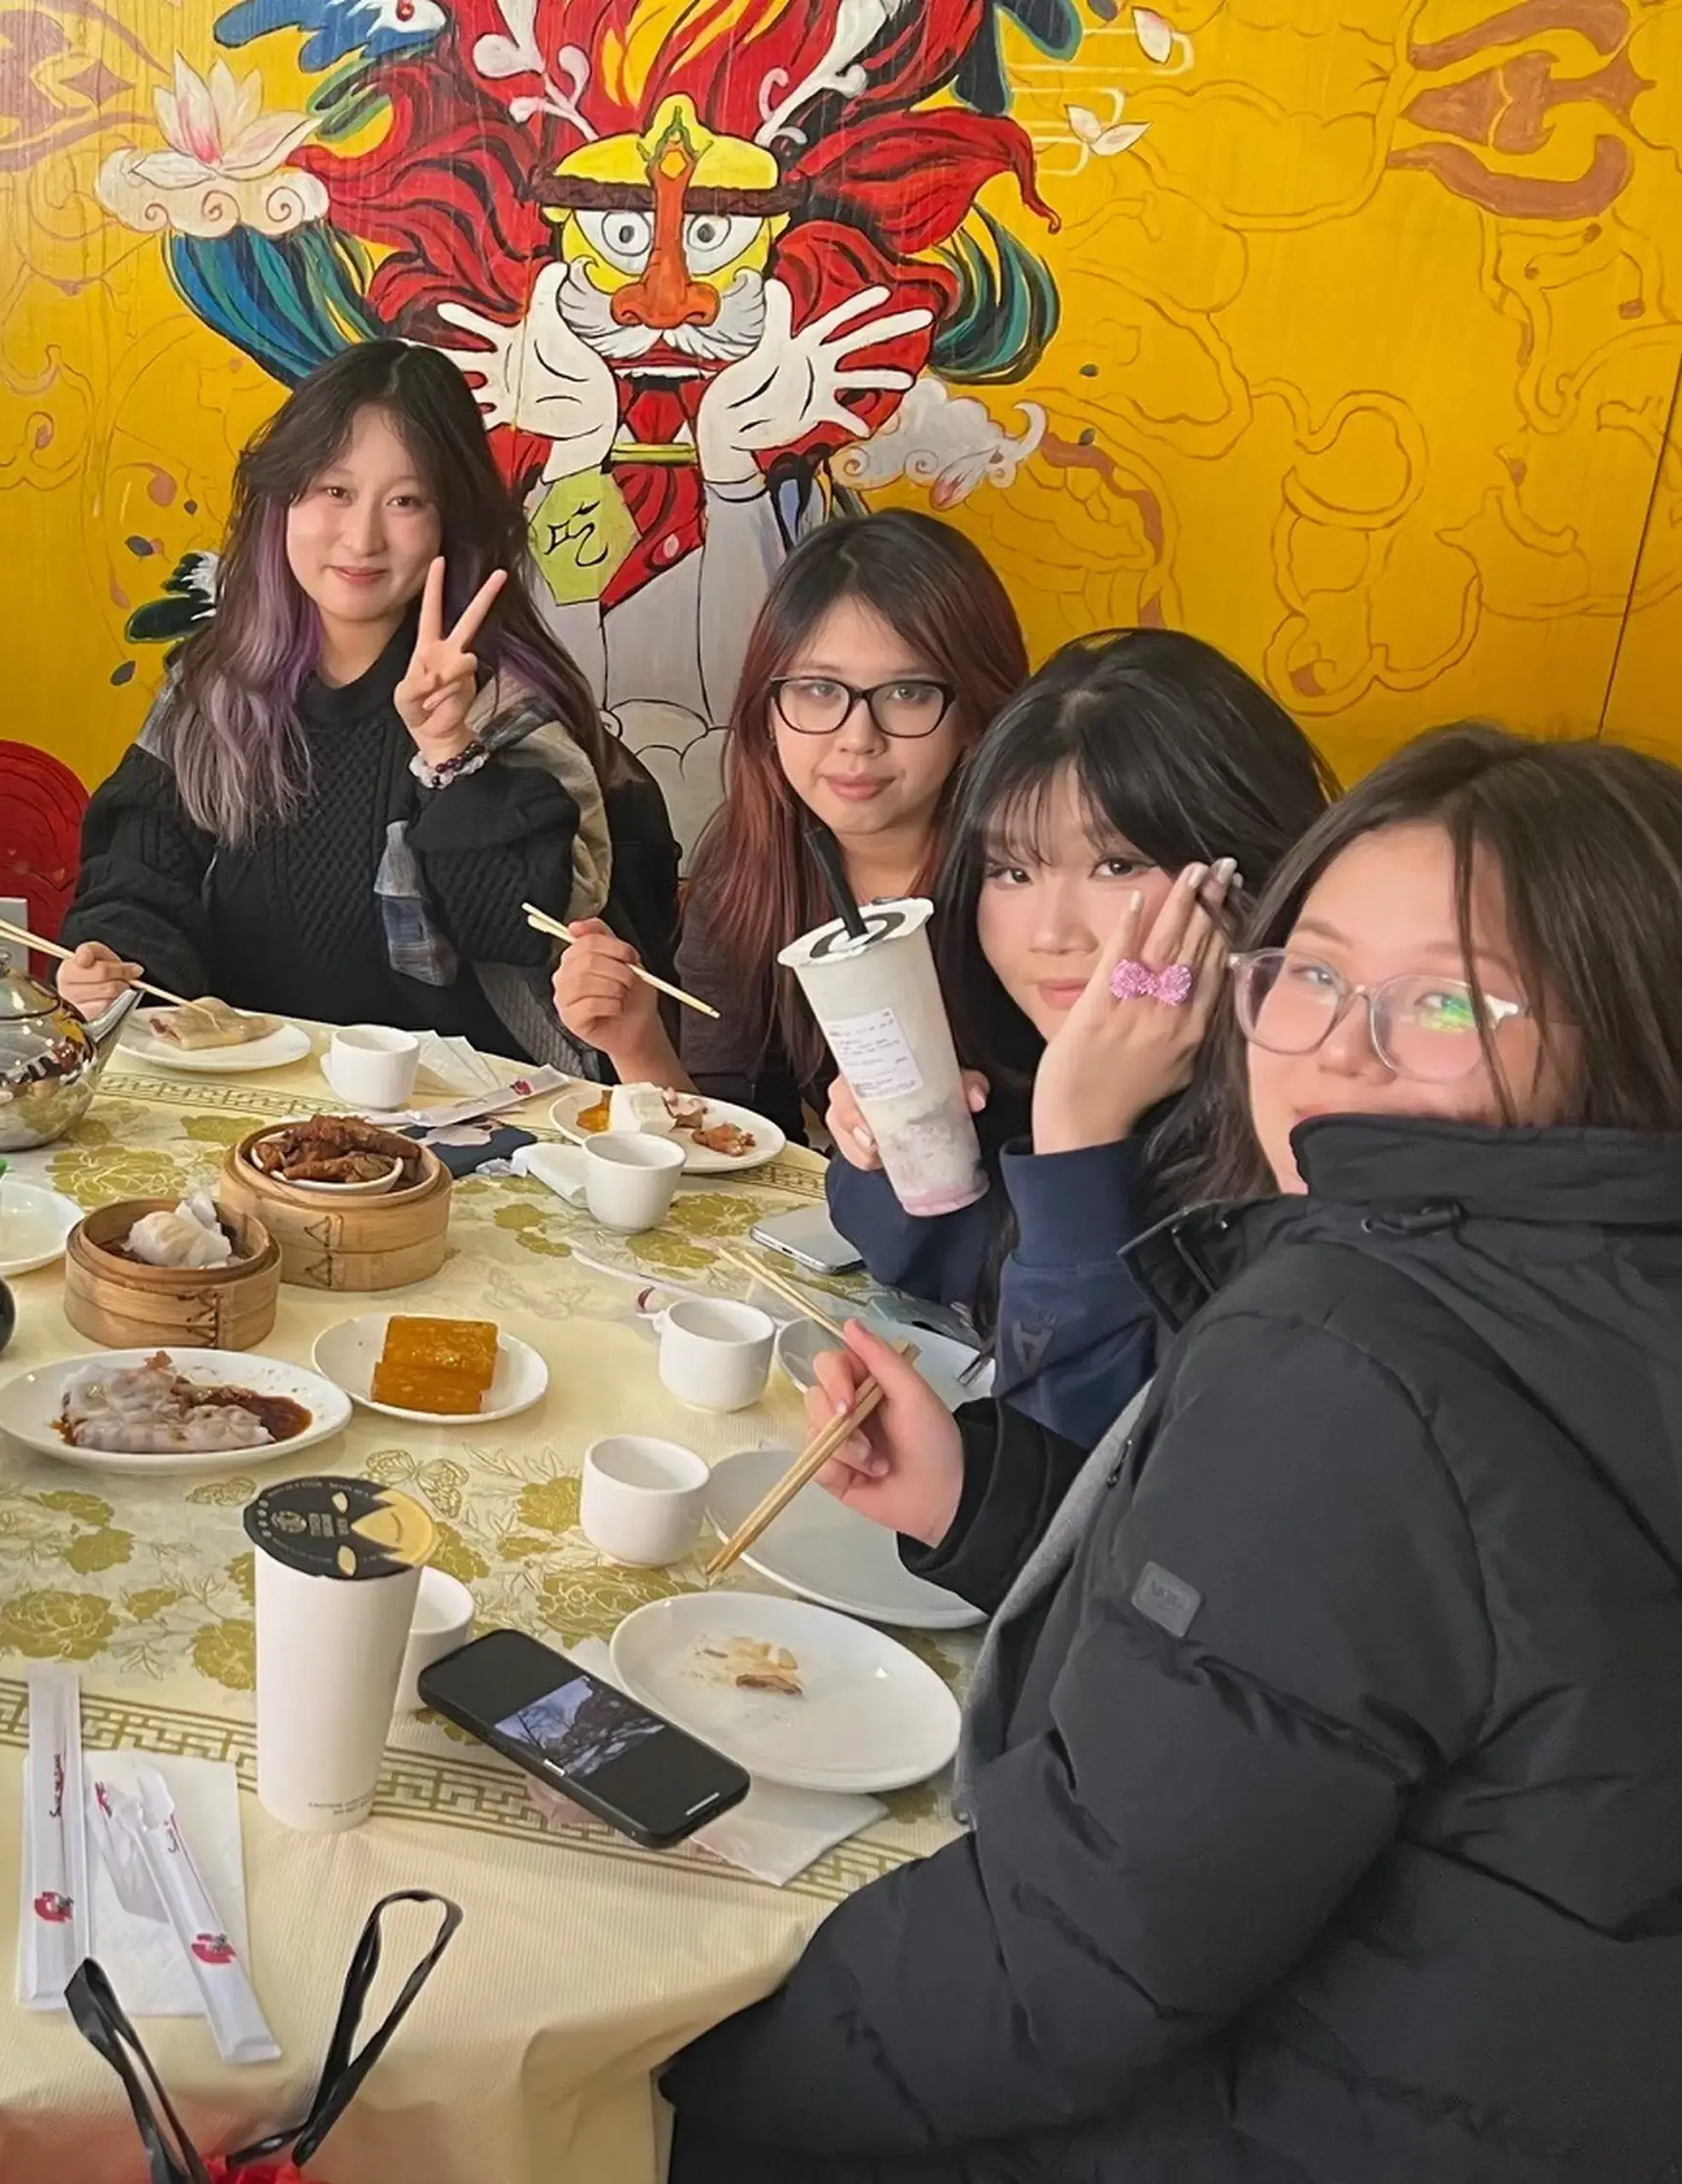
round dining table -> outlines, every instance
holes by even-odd
[[[288,1833],[255,1800],[253,1561],[241,1514],[260,1484],[289,1475],[285,1455],[205,1475],[121,1475],[36,1456],[0,1432],[0,2176],[8,2184],[138,2184],[145,2167],[117,2078],[60,2013],[25,2010],[12,1998],[21,1864],[26,1670],[37,1662],[71,1664],[81,1679],[83,1745],[230,1762],[238,1772],[253,1980],[282,2054],[272,2065],[223,2066],[202,2018],[148,2018],[137,2028],[204,2152],[245,2142],[306,2111],[353,1942],[374,1902],[393,1890],[428,1889],[463,1908],[457,1939],[311,2173],[356,2184],[655,2184],[664,2172],[663,2116],[653,2076],[676,2048],[779,1982],[815,1925],[846,1895],[952,1835],[944,1779],[889,1795],[886,1815],[777,1888],[721,1863],[694,1844],[656,1853],[587,1820],[540,1812],[515,1769],[431,1715],[398,1717],[371,1820],[338,1836]],[[778,1371],[756,1407],[723,1417],[684,1409],[660,1383],[648,1292],[661,1284],[740,1297],[745,1278],[716,1259],[768,1213],[822,1200],[822,1161],[794,1147],[750,1173],[686,1180],[660,1229],[630,1238],[604,1229],[532,1177],[467,1172],[454,1184],[447,1262],[433,1280],[378,1297],[285,1286],[264,1354],[305,1365],[324,1329],[371,1308],[491,1320],[542,1352],[550,1378],[538,1406],[497,1423],[409,1424],[358,1406],[344,1432],[289,1467],[375,1478],[420,1499],[437,1524],[436,1564],[472,1591],[479,1627],[514,1626],[557,1648],[608,1637],[624,1616],[655,1598],[699,1587],[710,1539],[675,1567],[638,1571],[604,1563],[579,1529],[579,1465],[591,1442],[614,1431],[685,1442],[711,1461],[739,1449],[800,1439],[800,1399]],[[9,1158],[9,1177],[49,1186],[86,1208],[212,1185],[227,1149],[263,1123],[344,1108],[319,1074],[320,1031],[311,1058],[260,1075],[165,1073],[118,1049],[84,1120],[61,1142]],[[0,1429],[11,1375],[94,1349],[64,1317],[61,1263],[15,1277],[16,1333],[0,1362]],[[967,1665],[962,1636],[895,1633],[953,1683]],[[546,1098],[496,1118],[550,1136]],[[818,1279],[814,1296],[833,1311],[860,1289]],[[719,1583],[775,1590],[739,1562]],[[489,1124],[456,1129],[459,1146],[482,1145]],[[428,1929],[413,1912],[416,1954]]]

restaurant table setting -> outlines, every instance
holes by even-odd
[[[132,2184],[145,2173],[121,2085],[61,2007],[78,1962],[92,1956],[200,2147],[223,2150],[306,2112],[345,1962],[376,1902],[420,1891],[460,1907],[460,1934],[335,2130],[326,2166],[339,2184],[401,2175],[421,2184],[657,2184],[665,2157],[651,2074],[683,2042],[776,1984],[818,1919],[853,1889],[951,1838],[947,1777],[975,1612],[902,1571],[891,1538],[808,1484],[824,1457],[806,1434],[801,1391],[847,1314],[865,1314],[956,1403],[987,1385],[970,1346],[865,1281],[774,1263],[748,1240],[756,1223],[823,1200],[822,1162],[742,1109],[565,1079],[378,1027],[277,1026],[242,1045],[174,1046],[142,1010],[100,1030],[61,1128],[9,1153],[0,1184],[0,1258],[16,1321],[0,1309],[0,1950],[18,1963],[17,1997],[0,2000],[0,2173],[11,2183]],[[475,1630],[521,1631],[748,1769],[748,1798],[672,1849],[649,1850],[562,1798],[423,1704],[424,1679]],[[397,1906],[404,1965],[421,1949],[426,1920]],[[382,1556],[377,1584],[332,1557]]]

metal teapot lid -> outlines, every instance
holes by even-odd
[[[13,968],[12,951],[0,944],[0,1022],[54,1014],[63,1006],[56,995],[33,978],[26,967]]]

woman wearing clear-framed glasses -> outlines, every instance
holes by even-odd
[[[1626,749],[1459,728],[1423,740],[1373,771],[1315,825],[1264,891],[1213,1025],[1172,1217],[1129,1254],[1167,1335],[1155,1380],[1089,1457],[997,1403],[948,1414],[911,1366],[860,1327],[821,1363],[809,1415],[827,1421],[873,1372],[885,1398],[824,1481],[853,1508],[898,1531],[909,1565],[992,1612],[957,1763],[961,1838],[856,1893],[826,1919],[783,1989],[695,2042],[662,2081],[678,2113],[672,2184],[1016,2184],[1053,2176],[1099,2184],[1590,2184],[1665,2176],[1682,2145],[1682,770]]]
[[[783,945],[834,914],[802,836],[815,822],[835,836],[853,895],[861,901],[928,892],[940,860],[956,775],[971,744],[1027,673],[1027,653],[1014,607],[984,555],[951,526],[911,511],[887,510],[825,523],[801,540],[773,580],[746,651],[725,762],[725,799],[696,846],[677,965],[679,983],[720,1011],[716,1023],[687,1011],[679,1027],[661,1014],[649,989],[633,976],[636,951],[592,921],[579,925],[554,978],[556,1010],[571,1034],[604,1053],[620,1082],[651,1082],[750,1107],[799,1139],[806,1107],[821,1114],[835,1066],[794,979],[775,962]]]

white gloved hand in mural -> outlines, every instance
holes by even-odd
[[[796,444],[821,426],[837,426],[856,438],[868,427],[841,397],[864,392],[905,392],[913,384],[913,374],[886,366],[853,369],[847,362],[855,352],[922,330],[932,323],[933,313],[921,307],[877,315],[891,292],[879,285],[854,294],[794,332],[792,293],[783,282],[765,282],[764,330],[754,351],[720,371],[701,399],[695,429],[702,477],[711,485],[742,485],[758,476],[757,456]]]
[[[544,472],[550,480],[601,466],[609,455],[619,422],[619,396],[608,364],[566,322],[557,302],[568,269],[558,260],[542,268],[533,286],[525,319],[509,328],[456,302],[439,305],[440,317],[491,344],[490,349],[439,349],[460,369],[481,382],[474,389],[488,430],[507,424],[553,442],[555,452]]]

